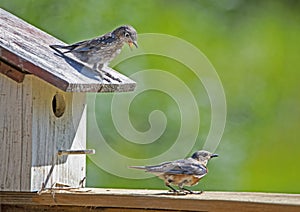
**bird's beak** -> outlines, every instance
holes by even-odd
[[[218,157],[218,154],[213,154],[212,153],[211,158]]]
[[[130,41],[132,42],[128,42],[129,47],[132,48],[133,46],[134,45],[137,49],[138,47],[137,42],[135,41]]]

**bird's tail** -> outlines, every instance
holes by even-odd
[[[48,46],[57,52],[59,52],[61,54],[68,53],[72,48],[71,46],[57,45],[50,45]],[[63,52],[59,50],[62,49],[69,50],[69,51]]]
[[[139,169],[144,170],[147,168],[144,166],[129,166],[129,168]]]

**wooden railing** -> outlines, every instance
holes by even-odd
[[[2,211],[10,210],[11,211],[34,211],[38,210],[51,211],[61,210],[68,211],[90,211],[96,209],[100,209],[106,211],[142,211],[146,210],[155,211],[246,211],[260,211],[269,212],[282,211],[286,212],[293,211],[300,211],[300,194],[259,193],[243,192],[205,192],[201,194],[181,195],[175,195],[167,191],[155,190],[139,190],[83,188],[81,189],[47,190],[39,193],[29,192],[0,192],[0,202]]]

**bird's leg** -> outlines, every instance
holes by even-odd
[[[170,188],[172,192],[177,193],[179,193],[179,191],[174,188],[169,184],[165,184],[166,186]]]
[[[95,63],[92,68],[94,71],[98,71],[98,65],[99,64]]]
[[[93,66],[93,70],[99,73],[100,80],[102,81],[103,80],[103,76],[102,71],[103,64],[101,64],[95,63]]]
[[[109,64],[103,64],[103,68],[102,73],[109,78],[119,82],[120,82],[121,84],[122,80],[114,76],[107,71],[112,70],[111,68],[107,66]],[[111,81],[109,80],[108,80],[109,82]]]

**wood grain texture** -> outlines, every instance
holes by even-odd
[[[86,66],[75,60],[71,57],[63,57],[56,54],[49,46],[51,44],[64,44],[63,42],[53,37],[20,19],[0,8],[0,60],[19,68],[23,73],[30,73],[64,91],[69,92],[113,92],[132,91],[135,87],[135,82],[110,68],[104,69],[105,73],[105,79],[101,81],[98,74]],[[13,79],[20,81],[22,79],[19,72],[9,72],[5,71],[1,73],[8,75]]]
[[[25,77],[25,78],[22,84],[23,84],[22,102],[23,102],[22,107],[22,120],[21,118],[22,124],[21,130],[22,134],[21,141],[22,145],[21,160],[21,174],[20,179],[21,185],[20,190],[25,191],[29,191],[30,189],[31,181],[31,175],[32,153],[32,122],[33,124],[32,115],[32,110],[33,112],[32,103],[32,77]]]
[[[31,84],[30,80],[25,83],[20,84],[1,74],[0,79],[0,122],[0,139],[1,143],[0,148],[0,190],[6,189],[7,190],[18,191],[21,189],[29,190],[29,185],[30,169],[28,170],[30,166],[31,160],[30,154],[31,150],[31,133],[27,131],[31,124],[30,112],[32,108],[30,101]],[[29,104],[23,104],[23,100]],[[29,98],[27,98],[29,94]]]
[[[300,207],[300,194],[294,194],[259,193],[241,192],[205,192],[200,195],[170,195],[167,191],[149,190],[139,190],[105,189],[86,188],[84,189],[76,189],[68,191],[49,191],[40,195],[35,193],[15,192],[0,192],[1,204],[5,205],[42,206],[40,207],[49,206],[53,207],[57,206],[82,207],[92,209],[98,208],[109,209],[121,209],[125,211],[135,211],[148,210],[159,211],[163,210],[180,211],[268,211],[272,212],[277,211],[299,211]]]
[[[147,212],[164,211],[166,212],[166,210],[159,210],[143,209],[121,208],[109,208],[97,207],[93,207],[85,206],[87,207],[73,206],[46,206],[26,205],[0,205],[0,211],[10,212],[23,211],[38,212],[42,211],[49,212],[55,212],[59,211],[68,212],[89,212],[93,211],[110,212],[132,212],[130,211],[139,212]],[[178,212],[178,210],[167,210],[169,212]]]

